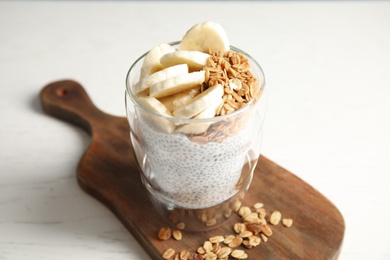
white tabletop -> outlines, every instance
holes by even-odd
[[[179,40],[190,26],[203,20],[214,20],[223,25],[233,45],[245,50],[258,60],[266,74],[269,100],[262,151],[264,155],[297,175],[327,197],[339,208],[345,219],[346,231],[340,259],[389,259],[390,181],[390,2],[339,2],[335,1],[301,2],[167,2],[106,1],[28,2],[0,2],[0,259],[149,259],[148,255],[114,215],[104,206],[80,189],[75,178],[76,165],[91,139],[82,130],[44,114],[40,106],[38,95],[42,87],[52,81],[69,78],[79,81],[99,108],[111,114],[124,116],[124,91],[125,75],[132,62],[142,53],[159,43]]]

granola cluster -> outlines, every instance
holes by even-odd
[[[230,50],[224,53],[211,53],[207,61],[207,65],[203,68],[205,71],[205,81],[201,87],[201,92],[208,88],[220,84],[224,87],[223,102],[216,112],[216,116],[222,116],[233,112],[242,108],[253,100],[257,100],[261,95],[263,89],[259,89],[259,81],[251,72],[248,58],[241,53]],[[191,140],[200,144],[204,144],[212,141],[218,143],[222,142],[225,138],[233,135],[239,131],[247,121],[246,120],[247,113],[243,113],[238,117],[228,118],[212,125],[208,130],[200,135],[194,135],[189,137]]]
[[[259,91],[258,86],[259,83],[256,77],[251,73],[248,58],[241,53],[230,50],[222,54],[221,52],[215,53],[211,53],[207,61],[207,65],[204,67],[205,73],[205,82],[203,86],[211,87],[220,84],[224,87],[223,104],[217,111],[216,116],[228,114],[241,108],[255,98]]]

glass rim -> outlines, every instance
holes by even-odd
[[[228,114],[217,116],[210,118],[203,118],[199,119],[191,118],[182,118],[170,116],[166,116],[152,110],[146,107],[137,101],[136,94],[133,92],[129,83],[130,79],[130,75],[133,69],[149,52],[149,50],[135,60],[129,69],[126,75],[126,95],[130,97],[132,101],[138,105],[142,109],[156,116],[182,124],[187,123],[210,123],[221,121],[228,118],[233,117],[242,113],[243,113],[254,105],[255,100],[253,99],[244,106],[243,107]],[[262,93],[259,99],[256,103],[260,101],[261,97],[265,95],[264,91],[266,84],[264,72],[262,68],[258,62],[250,55],[246,52],[234,46],[230,45],[230,49],[234,51],[238,52],[244,55],[256,65],[262,77],[262,83],[259,79],[259,90],[262,90]],[[167,43],[172,46],[177,45],[182,41],[174,41],[174,42]],[[127,100],[126,105],[127,107]]]

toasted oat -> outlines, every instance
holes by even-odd
[[[201,216],[200,218],[202,222],[207,222],[208,221],[208,217],[206,211],[202,211]]]
[[[223,106],[224,110],[225,108],[226,113],[229,113],[235,111],[234,107],[232,106],[234,105],[229,104],[228,100]]]
[[[223,242],[225,244],[229,244],[234,240],[235,236],[233,235],[230,235],[226,236]]]
[[[203,246],[199,247],[198,246],[197,253],[202,254],[202,255],[206,253],[206,251]]]
[[[245,224],[252,223],[260,223],[260,220],[257,213],[254,212],[249,214],[244,217],[243,216],[243,220]]]
[[[224,241],[224,237],[222,236],[215,236],[210,238],[209,237],[209,241],[214,244],[215,243],[219,243]]]
[[[272,230],[269,225],[262,225],[262,227],[261,232],[268,237],[269,237],[273,234]]]
[[[259,223],[263,225],[267,225],[268,224],[265,218],[259,218]]]
[[[215,218],[210,218],[212,219],[208,219],[206,222],[206,226],[209,226],[207,227],[215,225],[217,223],[217,219]]]
[[[254,246],[254,247],[259,245],[261,242],[261,241],[260,237],[252,235],[252,237],[251,235],[248,239],[249,243],[250,246]]]
[[[174,230],[172,233],[173,238],[176,240],[180,240],[182,239],[182,235],[181,231],[177,230]]]
[[[246,259],[248,256],[245,252],[244,250],[237,250],[239,249],[235,250],[231,253],[231,256],[237,259]]]
[[[239,237],[246,238],[251,236],[254,234],[250,231],[247,230],[243,231],[238,235]]]
[[[244,206],[240,207],[240,208],[238,212],[239,216],[244,217],[249,214],[252,213],[249,207],[245,206]]]
[[[190,258],[191,254],[190,252],[186,250],[182,250],[179,255],[179,259],[182,260],[188,260]]]
[[[180,222],[176,224],[176,227],[181,230],[183,230],[185,227],[185,223],[184,222]]]
[[[215,243],[217,244],[213,244],[213,247],[212,252],[216,254],[218,254],[219,250],[220,252],[221,247],[220,243]]]
[[[253,205],[254,210],[255,209],[258,209],[263,208],[264,204],[262,203],[258,203],[260,202],[256,203]]]
[[[262,240],[265,242],[269,241],[268,240],[268,237],[262,233],[260,235]]]
[[[248,249],[250,249],[254,246],[250,245],[250,244],[249,240],[244,240],[242,244]]]
[[[293,220],[288,218],[285,218],[282,220],[282,224],[287,227],[291,227],[293,223]]]
[[[207,252],[207,253],[203,255],[204,259],[207,260],[217,260],[217,255],[215,253],[211,252]]]
[[[164,252],[162,256],[164,260],[165,259],[170,259],[173,255],[174,257],[175,251],[175,250],[171,248],[168,249]]]
[[[281,212],[279,211],[273,211],[270,216],[269,218],[269,222],[273,225],[278,225],[281,219]]]
[[[205,241],[203,245],[203,247],[206,253],[211,252],[213,248],[212,243],[209,241]]]
[[[244,223],[235,223],[233,228],[236,233],[238,234],[246,230],[247,230],[247,229]]]
[[[263,208],[259,208],[257,212],[258,212],[259,218],[264,219],[266,216],[266,210]]]
[[[229,256],[232,251],[232,249],[228,247],[222,247],[218,253],[217,252],[217,257],[220,258],[225,258]]]
[[[231,248],[234,248],[240,246],[242,244],[243,240],[244,239],[238,236],[237,236],[227,245]]]
[[[246,229],[250,231],[254,234],[256,235],[261,232],[261,230],[262,224],[260,223],[250,223],[246,224]]]
[[[226,209],[225,213],[224,211],[224,216],[225,218],[229,218],[230,217],[232,213],[232,209],[230,208],[228,209]]]
[[[159,239],[165,241],[163,240],[168,240],[171,236],[171,229],[168,227],[163,227],[159,229],[158,236]]]

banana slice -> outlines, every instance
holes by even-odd
[[[135,84],[134,89],[135,93],[137,94],[142,92],[149,88],[150,86],[158,82],[180,75],[187,74],[188,72],[188,65],[186,64],[182,64],[174,66],[163,69],[143,78]]]
[[[142,112],[142,110],[141,109],[140,116],[140,120],[145,120],[150,124],[157,128],[158,129],[168,133],[172,133],[175,128],[176,127],[174,123],[168,119],[146,112]],[[143,106],[152,111],[167,117],[172,117],[172,113],[159,101],[155,98],[151,97],[140,97],[136,100]]]
[[[185,134],[200,134],[206,132],[209,127],[212,124],[210,123],[203,122],[205,123],[198,122],[200,123],[192,123],[184,125],[177,127],[175,131],[178,132]],[[224,100],[221,98],[219,98],[219,101],[208,107],[199,114],[192,118],[195,118],[193,119],[211,118],[215,116],[218,109],[218,108],[224,104]]]
[[[220,52],[224,53],[230,49],[230,45],[228,37],[225,31],[221,25],[212,21],[207,21],[205,22],[199,23],[190,28],[187,32],[183,37],[181,42],[179,46],[179,50],[194,50],[208,53],[210,52]]]
[[[211,56],[209,54],[198,51],[179,50],[174,52],[168,53],[162,56],[160,60],[162,66],[167,67],[168,67],[179,64],[188,64],[189,69],[192,71],[200,70],[204,68],[205,67],[207,63],[207,59]]]
[[[171,95],[199,85],[203,83],[205,79],[205,71],[201,70],[203,71],[198,71],[178,76],[161,81],[151,85],[149,95],[153,97],[158,98]]]
[[[217,111],[219,107],[221,107],[224,103],[224,101],[222,97],[218,99],[219,101],[215,103],[208,107],[200,113],[194,117],[192,118],[198,119],[211,118],[215,117]]]
[[[173,115],[174,117],[183,118],[191,118],[197,115],[207,108],[207,107],[211,106],[216,103],[218,103],[219,105],[220,99],[224,93],[224,89],[222,85],[218,84],[217,84],[198,95],[188,103],[182,107],[173,111]]]
[[[160,58],[167,53],[173,52],[176,50],[175,47],[165,43],[163,43],[151,49],[145,57],[144,61],[141,68],[140,77],[141,79],[153,73],[162,69],[163,67],[160,62]]]
[[[177,109],[183,106],[200,93],[200,87],[196,87],[191,89],[190,89],[168,96],[160,98],[159,101],[162,103],[172,112]]]
[[[155,98],[151,97],[140,97],[139,96],[138,101],[140,104],[154,112],[158,113],[165,116],[172,116],[172,113],[159,101]]]

